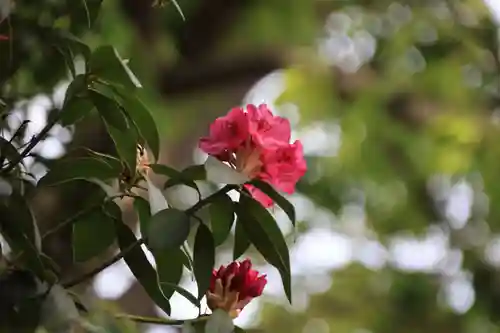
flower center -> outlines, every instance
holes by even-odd
[[[260,149],[253,147],[248,140],[243,146],[236,151],[234,165],[235,163],[236,170],[246,175],[251,179],[255,178],[261,171],[263,165],[260,159]]]

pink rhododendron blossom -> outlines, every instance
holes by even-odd
[[[242,108],[233,108],[226,116],[217,118],[210,126],[210,133],[208,137],[201,138],[199,143],[200,149],[212,156],[224,156],[224,158],[228,158],[228,153],[240,147],[249,136],[249,122],[247,117]]]
[[[241,108],[234,108],[226,116],[217,118],[211,125],[209,136],[201,138],[199,144],[200,149],[212,156],[229,165],[249,179],[259,179],[268,183],[280,190],[290,194],[294,192],[297,181],[305,174],[307,167],[304,159],[302,146],[299,140],[290,145],[291,129],[288,119],[273,115],[265,103],[258,106],[248,104],[245,109]],[[265,207],[273,206],[273,200],[252,185],[246,184],[245,188]]]
[[[258,271],[252,269],[252,265],[251,260],[247,259],[241,262],[234,261],[226,267],[222,266],[217,270],[213,270],[209,289],[207,292],[207,304],[211,310],[222,309],[226,311],[233,317],[237,317],[241,311],[252,299],[261,295],[267,282],[266,275],[259,275]]]
[[[290,141],[291,129],[288,119],[277,116],[273,116],[272,112],[268,108],[266,104],[262,104],[257,107],[253,105],[247,105],[247,111],[250,122],[250,132],[256,142],[260,145],[272,145],[278,143],[287,143]]]
[[[271,179],[271,183],[279,189],[287,193],[292,194],[295,189],[295,185],[301,177],[303,177],[307,169],[306,163],[303,157],[303,150],[301,142],[297,140],[292,144],[282,144],[275,149],[265,151],[263,155],[263,162],[266,167],[266,171]]]

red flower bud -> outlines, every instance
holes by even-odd
[[[251,260],[247,259],[242,262],[233,262],[226,267],[222,266],[217,270],[213,270],[210,288],[207,292],[207,304],[213,310],[220,308],[228,312],[235,318],[239,313],[252,299],[261,295],[267,282],[266,275],[259,275],[258,271],[252,269],[252,265]]]
[[[5,35],[0,35],[0,41],[5,41],[9,40],[9,37]]]

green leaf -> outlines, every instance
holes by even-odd
[[[170,180],[174,179],[176,180],[176,184],[174,185],[180,184],[184,184],[194,189],[198,192],[199,196],[201,196],[199,189],[195,182],[187,178],[180,172],[175,169],[165,165],[159,164],[150,164],[150,168],[152,169],[154,173],[164,175],[170,178],[168,179]]]
[[[101,6],[102,0],[67,0],[67,5],[70,10],[71,20],[71,30],[77,32],[81,31],[83,27],[86,31],[91,28],[97,17]]]
[[[33,215],[31,209],[23,197],[18,192],[13,192],[8,200],[0,202],[0,233],[4,236],[14,253],[23,253],[19,261],[26,261],[27,267],[36,275],[42,279],[46,278],[45,267],[40,257],[40,238],[38,229]]]
[[[190,217],[180,210],[169,208],[170,209],[165,209],[152,216],[150,221],[147,235],[148,237],[148,245],[155,250],[161,250],[179,248],[188,237],[190,229]]]
[[[196,234],[194,246],[194,266],[193,268],[197,283],[198,289],[198,299],[201,299],[209,288],[213,267],[215,263],[215,246],[213,237],[208,227],[201,223],[200,223]]]
[[[245,330],[237,326],[235,326],[234,329],[234,333],[245,333]]]
[[[139,220],[141,233],[143,235],[147,235],[150,221],[151,221],[150,206],[148,201],[141,197],[136,197],[133,204]]]
[[[67,126],[75,124],[83,119],[90,114],[94,107],[94,105],[88,99],[84,98],[80,98],[76,96],[67,101],[65,105],[61,111],[60,118],[59,120],[62,126]]]
[[[280,206],[290,219],[294,227],[296,223],[296,216],[295,207],[288,200],[275,190],[273,186],[266,182],[259,180],[253,180],[250,184],[254,186],[263,192],[268,196],[279,206]]]
[[[168,180],[165,184],[164,188],[170,187],[190,181],[206,180],[206,170],[204,165],[194,165],[186,168],[180,172],[180,177],[172,178]]]
[[[153,154],[155,161],[159,159],[160,141],[158,129],[154,118],[150,111],[138,97],[120,89],[119,92],[122,99],[122,105],[136,127],[140,136],[147,145]]]
[[[67,159],[57,162],[54,165],[44,177],[40,179],[38,186],[51,186],[75,180],[82,179],[86,180],[94,178],[102,180],[106,180],[114,178],[118,178],[121,172],[121,166],[115,164],[110,166],[110,161],[105,161],[101,159],[86,157],[85,158]]]
[[[217,196],[211,202],[209,207],[210,219],[210,223],[216,247],[217,246],[221,245],[227,238],[231,230],[234,220],[234,211],[233,202],[231,198],[226,194],[225,195]]]
[[[20,156],[20,154],[17,149],[13,146],[11,142],[2,137],[0,137],[0,155],[2,162],[6,159],[9,161],[15,161],[19,160]]]
[[[141,284],[147,293],[156,304],[158,306],[169,315],[171,314],[171,308],[168,300],[163,293],[159,285],[159,281],[157,273],[151,265],[142,249],[138,244],[133,232],[120,220],[115,220],[115,227],[119,245],[121,250],[125,252],[124,259],[134,275]]]
[[[159,278],[160,284],[178,285],[181,279],[183,271],[183,265],[184,255],[180,249],[181,248],[175,249],[170,249],[158,251],[154,251],[153,254],[155,258],[157,270]],[[170,299],[173,294],[175,290],[171,288],[162,288],[165,296]]]
[[[134,175],[136,171],[137,153],[137,138],[136,134],[135,129],[124,132],[117,129],[113,126],[109,124],[104,120],[108,133],[113,141],[115,145],[117,152],[120,157],[126,164],[131,175]]]
[[[254,199],[246,195],[242,194],[240,197],[240,201],[236,209],[239,218],[238,222],[242,224],[249,240],[270,264],[277,268],[280,273],[287,298],[291,303],[291,288],[290,261],[288,248],[285,240],[275,220],[268,210],[264,208],[261,204]]]
[[[109,45],[98,47],[91,56],[89,64],[91,73],[97,76],[107,82],[122,86],[125,88],[130,89],[141,88],[142,86],[139,81],[122,59],[115,48]]]
[[[166,290],[170,290],[170,289],[177,292],[182,296],[192,303],[194,305],[199,308],[201,307],[200,301],[193,295],[190,292],[183,288],[178,285],[162,282],[161,281],[161,286],[164,291]]]
[[[247,251],[251,244],[246,234],[242,223],[239,216],[237,216],[236,222],[234,242],[233,253],[233,260],[236,260]]]
[[[63,110],[60,112],[64,112],[64,108],[68,102],[70,100],[75,97],[83,97],[83,92],[84,94],[87,90],[87,79],[86,75],[82,74],[76,76],[69,85],[66,91],[64,100],[63,105]],[[60,115],[63,116],[65,115]]]
[[[92,89],[89,92],[91,100],[99,113],[105,120],[108,124],[121,131],[126,131],[130,129],[129,123],[125,114],[122,110],[119,104],[113,99],[103,94],[96,90]]]
[[[72,51],[73,55],[77,54],[81,54],[85,59],[85,60],[89,60],[91,52],[89,47],[81,40],[77,37],[68,31],[64,30],[57,30],[53,32],[57,37],[59,39],[60,43],[66,45]]]
[[[83,262],[103,253],[106,250],[112,245],[115,239],[115,229],[113,219],[103,211],[102,207],[98,207],[98,208],[88,213],[83,215],[73,223],[73,237],[72,241],[73,251],[73,257],[76,262]]]

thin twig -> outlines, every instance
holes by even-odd
[[[157,317],[146,317],[134,315],[126,314],[116,314],[114,318],[121,319],[127,319],[136,322],[142,323],[146,323],[162,325],[170,325],[175,326],[182,325],[187,322],[199,322],[203,321],[208,320],[209,316],[205,315],[199,317],[195,319],[181,320],[172,319],[168,319]]]
[[[30,152],[48,133],[52,128],[58,121],[60,116],[56,116],[46,124],[46,125],[29,143],[26,147],[20,154],[17,159],[13,160],[9,165],[3,172],[7,173],[13,170]]]

